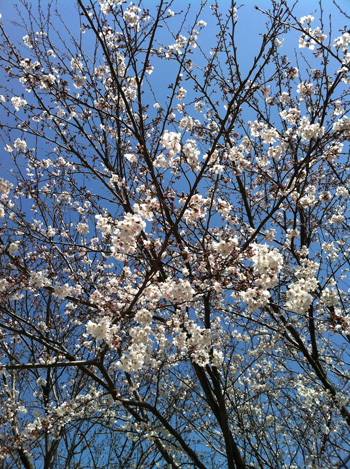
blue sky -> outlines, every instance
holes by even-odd
[[[255,4],[262,9],[268,8],[271,4],[270,0],[247,0],[236,3],[244,5],[239,12],[239,27],[244,45],[248,50],[254,47],[256,43],[256,34],[262,31],[263,24],[261,14],[254,9]],[[10,23],[19,19],[14,7],[20,1],[16,0],[0,0],[0,11],[2,15],[2,20],[11,31],[17,31]],[[77,28],[75,9],[73,0],[57,0],[58,10],[62,13],[67,25],[73,29]],[[334,5],[332,0],[324,0],[322,3],[326,18],[331,13],[334,26],[334,31],[344,26],[344,19],[337,9]],[[299,0],[295,8],[296,16],[298,17],[314,13],[319,7],[319,0]],[[188,6],[190,2],[194,11],[200,5],[200,1],[175,0],[172,6],[173,11],[177,11]],[[350,5],[349,0],[337,0],[337,4],[346,12]],[[232,0],[219,0],[219,7],[224,11],[226,5],[228,9]],[[145,0],[143,3],[144,7],[151,8],[155,3],[151,0]],[[210,15],[210,11],[207,5],[203,18],[209,21]],[[41,4],[43,8],[50,3],[54,3],[50,0],[41,0]],[[39,3],[38,0],[31,0],[34,10]],[[293,0],[288,0],[287,3],[290,7],[296,2]],[[208,2],[209,5],[214,2]]]
[[[238,53],[243,71],[249,67],[259,47],[260,40],[258,36],[265,31],[265,17],[253,7],[256,5],[263,10],[271,6],[271,0],[246,0],[236,3],[244,5],[239,10],[239,20],[237,26],[237,35]],[[15,26],[13,22],[22,23],[16,11],[14,6],[19,3],[18,0],[0,0],[0,11],[5,28],[13,39],[20,41],[25,34],[25,30]],[[74,2],[70,0],[57,0],[58,9],[68,28],[73,34],[79,35],[79,28],[78,17]],[[329,26],[329,16],[331,14],[333,37],[337,37],[339,29],[344,27],[346,21],[344,17],[335,6],[332,0],[325,0],[322,2],[327,35]],[[209,1],[202,17],[209,25],[200,36],[200,43],[205,49],[215,45],[215,27],[209,5],[214,2]],[[319,9],[319,0],[299,0],[294,10],[297,18],[313,13]],[[199,10],[200,1],[175,0],[170,8],[176,12],[187,9],[190,2],[193,15]],[[298,47],[299,33],[290,32],[284,43],[284,53],[292,58],[294,48]],[[350,0],[337,0],[338,6],[346,12],[350,5]],[[223,13],[231,4],[231,0],[219,0],[219,6]],[[144,0],[143,7],[152,9],[155,4],[152,0]],[[44,11],[47,5],[55,2],[48,0],[40,0]],[[33,12],[38,8],[39,0],[32,0]],[[294,5],[295,0],[286,0],[289,6]],[[174,18],[171,24],[176,25],[176,18]],[[56,22],[59,30],[62,31],[62,27]],[[319,15],[315,14],[316,20]],[[125,5],[131,3],[126,1]]]

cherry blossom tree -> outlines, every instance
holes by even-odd
[[[350,81],[349,17],[336,2],[331,9],[343,29],[336,28],[324,6],[300,16],[295,2],[271,0],[268,9],[218,1],[181,10],[180,2],[130,2],[121,0],[77,0],[77,35],[53,6],[37,11],[24,2],[18,11],[19,35],[13,37],[1,23],[0,65],[6,78],[1,86],[2,175],[0,179],[0,379],[0,453],[3,467],[45,468],[301,468],[348,467],[350,432],[349,199]],[[263,26],[250,61],[242,60],[246,45],[240,39],[240,16],[249,8],[260,16]]]

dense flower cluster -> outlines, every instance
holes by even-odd
[[[9,194],[13,186],[13,184],[8,181],[7,181],[0,177],[0,193],[4,194],[6,196]]]
[[[218,242],[213,242],[213,249],[221,255],[225,257],[229,255],[238,248],[239,244],[238,238],[236,237],[235,237],[228,240],[221,240]]]
[[[252,247],[253,254],[251,258],[253,262],[253,267],[254,271],[258,276],[256,282],[260,285],[269,288],[275,285],[278,280],[277,276],[281,270],[283,265],[283,258],[280,252],[276,249],[270,249],[267,244],[262,245],[254,244]]]
[[[138,7],[134,5],[132,5],[127,8],[124,13],[123,18],[124,20],[131,28],[136,29],[138,28],[140,19],[138,15],[140,13],[141,9]]]
[[[191,301],[195,292],[191,285],[189,281],[184,279],[179,279],[174,281],[169,278],[162,286],[161,291],[164,298],[171,302],[177,303],[181,303]]]
[[[65,299],[70,293],[71,289],[68,284],[62,285],[56,283],[54,287],[54,291],[53,292],[54,296],[55,296],[61,299]]]
[[[140,235],[141,231],[145,229],[146,224],[139,215],[129,213],[125,215],[123,220],[117,222],[114,231],[114,235],[112,239],[112,252],[114,256],[118,259],[122,259],[127,254],[135,251],[137,237]],[[119,254],[122,253],[122,256]]]
[[[238,294],[234,292],[232,296],[246,303],[250,312],[253,312],[266,306],[271,296],[269,289],[276,285],[278,281],[278,274],[281,270],[283,265],[283,258],[277,249],[271,249],[267,244],[261,245],[255,243],[252,247],[252,254],[249,259],[253,262],[253,269],[255,276],[255,282],[256,286],[248,288]]]
[[[175,155],[180,152],[181,148],[181,134],[179,133],[171,132],[167,131],[162,135],[161,140],[161,144],[163,147],[169,151],[169,157],[171,157]]]
[[[298,132],[301,137],[303,142],[309,142],[311,139],[316,138],[322,137],[324,134],[325,128],[318,123],[311,124],[308,119],[309,118],[303,117],[301,120],[299,128],[298,127]]]
[[[303,314],[307,312],[314,299],[313,293],[318,289],[318,281],[315,276],[316,272],[320,265],[315,261],[307,259],[302,259],[302,267],[298,269],[295,275],[299,279],[297,282],[290,284],[286,295],[288,300],[286,304],[287,308],[298,313]]]
[[[13,106],[14,106],[16,111],[19,111],[21,107],[24,107],[27,103],[27,101],[26,100],[19,97],[13,97],[12,99],[11,97],[11,102]]]

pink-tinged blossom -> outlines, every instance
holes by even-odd
[[[286,76],[291,79],[294,80],[298,77],[299,73],[299,69],[296,67],[290,67],[286,73]]]
[[[195,123],[196,122],[190,117],[184,117],[180,120],[179,127],[182,130],[187,130],[191,131]],[[196,121],[197,124],[199,122],[197,121]]]
[[[76,75],[74,78],[74,86],[76,89],[80,89],[84,86],[87,79],[86,76],[84,76]]]
[[[180,303],[184,302],[191,301],[195,292],[188,280],[182,279],[173,280],[169,278],[162,286],[162,292],[165,299],[174,303]]]
[[[153,197],[154,198],[146,198],[144,202],[139,204],[134,204],[134,208],[135,214],[139,214],[144,220],[152,221],[155,213],[159,211],[160,206],[159,202],[157,198]]]
[[[167,169],[169,163],[168,160],[162,152],[161,154],[156,157],[153,163],[155,168],[158,168]]]
[[[131,344],[121,358],[120,362],[117,363],[118,368],[128,373],[137,371],[142,368],[143,365],[147,359],[148,353],[149,348],[151,344],[149,337],[152,329],[148,326],[137,326],[130,329]]]
[[[278,132],[275,128],[269,127],[271,128],[266,128],[261,130],[261,137],[263,141],[263,143],[268,144],[273,144],[279,136]]]
[[[19,111],[21,107],[24,107],[27,103],[27,101],[26,100],[19,97],[15,97],[11,98],[11,103],[14,107],[16,111]]]
[[[293,125],[296,125],[298,120],[300,119],[300,110],[297,108],[289,108],[288,110],[284,110],[280,112],[280,115],[282,119]]]
[[[58,283],[56,283],[54,287],[53,295],[63,300],[64,299],[70,294],[72,288],[67,284],[62,285]]]
[[[232,252],[238,248],[239,244],[238,239],[237,237],[234,237],[228,240],[222,240],[218,242],[213,242],[212,245],[213,250],[218,253],[222,256],[226,257],[232,253]]]
[[[312,31],[311,30],[310,34],[315,40],[314,42],[316,45],[316,40],[319,44],[319,42],[324,42],[327,37],[327,35],[318,27],[317,27]]]
[[[302,266],[296,271],[295,275],[298,279],[298,281],[289,285],[286,295],[287,300],[286,304],[286,308],[292,311],[302,314],[306,313],[312,303],[314,298],[313,294],[318,287],[318,281],[315,276],[319,266],[317,262],[307,258],[301,260]],[[301,255],[307,255],[307,250],[304,254],[301,249]]]
[[[192,139],[188,139],[183,147],[183,152],[186,158],[186,162],[193,171],[197,171],[201,168],[198,162],[198,158],[200,154],[200,152],[197,147],[197,143],[196,141]]]
[[[243,145],[238,146],[240,147],[232,147],[227,153],[227,155],[228,159],[235,163],[235,170],[239,173],[243,172],[251,167],[251,163],[245,156],[245,149]]]
[[[337,226],[341,225],[344,221],[345,220],[345,216],[343,214],[343,207],[339,207],[338,206],[337,213],[333,214],[327,223],[331,225],[335,225]]]
[[[261,289],[257,287],[252,288],[248,288],[247,290],[240,292],[239,296],[241,300],[247,304],[249,312],[254,312],[262,308],[267,305],[271,295],[268,290]]]
[[[10,243],[9,248],[8,246],[8,251],[10,255],[12,255],[18,252],[20,243],[18,242],[20,241],[18,241]]]
[[[14,141],[14,147],[19,151],[25,151],[27,148],[27,144],[25,140],[22,140],[18,138]]]
[[[97,323],[93,322],[94,321],[89,320],[86,327],[87,333],[92,335],[95,339],[102,340],[106,340],[109,333],[109,331],[111,324],[109,318],[105,318],[103,319]]]
[[[165,131],[161,138],[161,145],[166,149],[169,151],[169,155],[170,157],[175,155],[180,152],[181,148],[181,135],[182,134],[173,132]]]
[[[337,49],[341,48],[344,53],[346,53],[350,43],[350,33],[347,31],[340,36],[335,39],[333,44],[336,49]]]
[[[13,187],[13,184],[8,181],[5,180],[0,177],[0,193],[5,194],[3,195],[7,196]]]
[[[344,113],[344,108],[342,106],[342,102],[339,100],[337,100],[334,105],[334,115],[340,115]]]
[[[138,15],[141,11],[139,7],[138,7],[134,5],[128,7],[125,11],[123,15],[123,18],[125,22],[129,27],[134,29],[138,29],[139,25],[139,21],[140,19]]]
[[[123,4],[124,2],[124,0],[100,0],[100,8],[102,13],[106,15],[110,14],[115,6],[118,6]]]
[[[214,135],[218,132],[219,128],[219,126],[215,120],[211,120],[211,121],[208,125],[207,127],[211,133],[213,135]]]
[[[139,323],[140,325],[145,326],[149,326],[152,322],[153,315],[152,311],[149,310],[145,308],[140,308],[135,315],[135,321]]]
[[[144,296],[146,299],[147,300],[152,303],[157,303],[155,302],[159,301],[162,296],[162,291],[160,287],[156,284],[152,284],[148,286],[147,286],[144,291]]]
[[[336,121],[333,125],[333,131],[340,134],[345,137],[350,137],[350,119],[348,116],[344,116],[344,117]]]
[[[304,16],[300,19],[300,23],[303,25],[305,24],[310,25],[310,23],[314,21],[315,18],[311,15],[306,15],[308,16]]]
[[[187,42],[187,41],[186,37],[180,34],[177,38],[175,44],[171,45],[168,46],[168,52],[166,53],[166,57],[169,58],[172,56],[174,51],[179,55],[182,55],[182,50],[185,46]]]
[[[306,280],[303,278],[297,282],[293,284],[289,285],[288,290],[286,295],[287,299],[286,308],[290,310],[298,313],[303,314],[308,311],[310,306],[313,301],[313,297],[310,292],[314,290],[315,286],[313,281]]]
[[[56,81],[56,79],[55,75],[51,74],[43,74],[41,77],[40,83],[39,87],[44,90],[47,91],[49,91],[54,85]]]
[[[285,103],[289,101],[290,101],[291,98],[290,97],[289,93],[288,93],[284,91],[284,92],[281,93],[280,100],[281,103]]]
[[[274,275],[278,274],[281,270],[283,265],[283,258],[280,252],[276,248],[272,249],[266,244],[254,244],[252,247],[253,254],[251,258],[253,262],[253,266],[254,270],[257,274],[265,274],[269,273]]]
[[[207,24],[204,20],[200,20],[197,24],[198,27],[201,28],[201,29],[206,27],[207,25]]]
[[[195,363],[201,367],[205,367],[209,362],[210,359],[209,354],[212,344],[212,340],[211,331],[200,327],[193,321],[188,320],[186,324],[186,329],[188,332],[186,343],[187,350],[190,350],[191,358]]]
[[[61,118],[65,116],[66,115],[66,111],[59,106],[57,106],[57,117]]]
[[[301,137],[303,142],[308,142],[313,138],[319,138],[323,136],[325,131],[324,127],[322,126],[318,123],[311,124],[308,119],[309,118],[303,117],[298,128],[298,133]]]
[[[322,292],[321,297],[322,302],[327,306],[338,306],[340,302],[338,291],[334,289],[325,288]]]
[[[23,41],[26,46],[31,49],[33,48],[33,44],[32,39],[29,35],[25,35],[24,37],[23,35]]]
[[[182,87],[181,86],[177,94],[177,100],[181,101],[186,97],[187,91]]]
[[[232,209],[232,205],[227,201],[223,199],[219,198],[217,201],[216,206],[217,209],[220,214],[224,217],[225,217],[229,216]]]
[[[113,228],[111,222],[113,221],[108,217],[100,214],[95,216],[96,220],[97,220],[96,227],[98,229],[104,233],[106,234],[110,234],[113,232]]]
[[[124,76],[126,71],[125,58],[122,54],[118,53],[116,55],[116,59],[115,70],[118,76],[122,77]]]
[[[265,240],[271,242],[275,239],[276,233],[277,233],[275,229],[265,230],[264,236]]]
[[[49,279],[47,277],[47,272],[41,271],[37,272],[33,272],[30,274],[29,283],[34,287],[38,288],[42,288],[50,285],[51,283]]]
[[[111,250],[114,257],[118,260],[124,260],[126,254],[134,252],[136,247],[136,241],[142,230],[145,230],[146,224],[138,214],[126,213],[124,219],[115,223],[114,235],[112,239],[112,246]]]
[[[315,93],[314,85],[311,83],[305,81],[298,84],[297,89],[297,93],[300,94],[300,98],[299,99],[300,101],[304,101],[306,97],[308,97]]]
[[[81,234],[84,235],[89,233],[89,225],[86,223],[78,223],[76,226],[77,231]]]
[[[343,149],[343,144],[341,143],[332,143],[325,149],[323,154],[322,157],[326,160],[330,162],[332,162],[336,160],[341,154]],[[349,123],[349,135],[350,133],[350,121]],[[334,131],[334,127],[333,125],[333,129]]]
[[[274,147],[270,146],[267,153],[269,157],[276,159],[280,159],[283,153],[284,149],[284,147],[282,143],[281,145]]]
[[[349,197],[349,190],[347,188],[343,186],[338,186],[336,190],[336,195],[344,198]]]
[[[4,292],[8,289],[9,285],[9,282],[5,279],[1,279],[0,277],[0,292]]]
[[[248,121],[248,124],[250,128],[250,132],[253,137],[258,138],[260,135],[260,131],[264,129],[266,129],[266,125],[256,120],[254,122],[250,121]]]
[[[196,101],[196,103],[194,105],[194,109],[198,112],[202,112],[202,109],[205,103],[202,101]]]
[[[70,65],[72,70],[81,72],[83,68],[83,65],[80,59],[78,58],[72,58],[70,62]]]
[[[199,194],[193,195],[187,208],[184,214],[185,221],[192,222],[206,216],[207,211],[208,199],[204,198]],[[186,198],[180,198],[179,201],[180,204],[184,204],[186,202]]]
[[[316,202],[316,195],[315,197],[316,192],[316,188],[313,186],[309,186],[309,187],[305,189],[305,195],[304,195],[298,199],[298,203],[301,207],[305,208],[313,206]]]

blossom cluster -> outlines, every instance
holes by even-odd
[[[195,293],[195,292],[191,285],[189,281],[185,279],[181,279],[175,280],[169,279],[163,283],[161,288],[164,298],[171,302],[176,303],[180,303],[184,302],[191,301]]]
[[[89,320],[86,326],[87,333],[91,335],[96,339],[102,341],[106,341],[111,347],[115,347],[119,345],[119,337],[120,331],[118,325],[112,324],[111,319],[106,316],[101,318],[96,322]]]
[[[68,284],[62,285],[58,283],[56,283],[54,287],[53,295],[61,299],[65,299],[70,293],[71,292],[71,288]]]
[[[123,18],[125,22],[130,28],[135,29],[137,30],[139,26],[139,21],[140,19],[139,14],[141,10],[140,8],[135,5],[130,5],[125,11],[123,15]]]
[[[286,308],[290,310],[304,315],[308,310],[314,299],[313,293],[318,288],[318,281],[315,275],[320,265],[315,261],[308,259],[302,259],[302,266],[297,270],[295,275],[299,280],[289,285],[286,295],[287,299]]]
[[[141,231],[145,229],[146,224],[139,215],[135,214],[128,213],[124,215],[124,219],[116,223],[116,228],[114,231],[114,235],[112,239],[112,253],[117,259],[121,260],[125,258],[125,254],[131,253],[135,251],[137,237],[140,235]]]
[[[171,157],[175,155],[180,152],[181,148],[181,135],[180,133],[165,131],[161,138],[161,145],[166,149],[169,151],[169,157]]]
[[[325,131],[324,127],[319,124],[318,122],[313,124],[311,124],[308,118],[304,116],[301,120],[300,125],[298,129],[298,133],[301,137],[303,142],[308,142],[312,139],[315,138],[319,138],[323,136]]]
[[[110,14],[115,6],[117,5],[121,5],[124,1],[125,0],[99,0],[99,5],[102,13],[106,15]]]
[[[26,100],[19,97],[13,97],[12,99],[11,97],[11,102],[14,107],[16,111],[19,111],[21,107],[24,107],[27,103],[27,101]]]
[[[234,237],[227,240],[223,239],[218,242],[213,242],[212,245],[213,250],[220,254],[220,255],[225,257],[229,255],[238,248],[239,244],[239,241],[236,235]]]
[[[136,243],[137,238],[146,227],[146,223],[137,212],[134,214],[130,213],[126,213],[123,219],[118,221],[114,221],[109,217],[102,215],[96,215],[97,222],[96,227],[106,235],[112,235],[112,244],[111,251],[113,256],[118,260],[125,260],[125,255],[135,251]],[[80,224],[80,228],[86,233],[89,227],[84,224]],[[137,207],[138,211],[144,212],[141,207]]]
[[[183,152],[186,158],[186,161],[189,167],[194,171],[199,171],[200,167],[198,159],[200,152],[198,149],[196,141],[192,139],[188,139],[184,145],[183,148]]]
[[[240,292],[240,298],[243,302],[247,304],[249,312],[254,312],[262,308],[267,305],[271,295],[269,291],[256,287],[248,288],[244,291]]]
[[[13,186],[13,184],[8,181],[7,181],[0,177],[0,193],[4,194],[6,196],[9,194]]]
[[[188,222],[193,222],[201,218],[204,218],[207,212],[207,208],[208,200],[199,194],[194,194],[191,198],[189,205],[184,214],[184,219]],[[180,198],[179,201],[180,204],[184,204],[186,200],[185,198]]]
[[[260,244],[254,243],[252,247],[250,259],[253,263],[253,269],[256,286],[250,287],[238,293],[233,293],[232,295],[246,303],[250,312],[256,311],[267,305],[271,295],[269,290],[277,284],[278,280],[278,276],[283,266],[283,257],[277,248],[272,249],[266,244]]]

